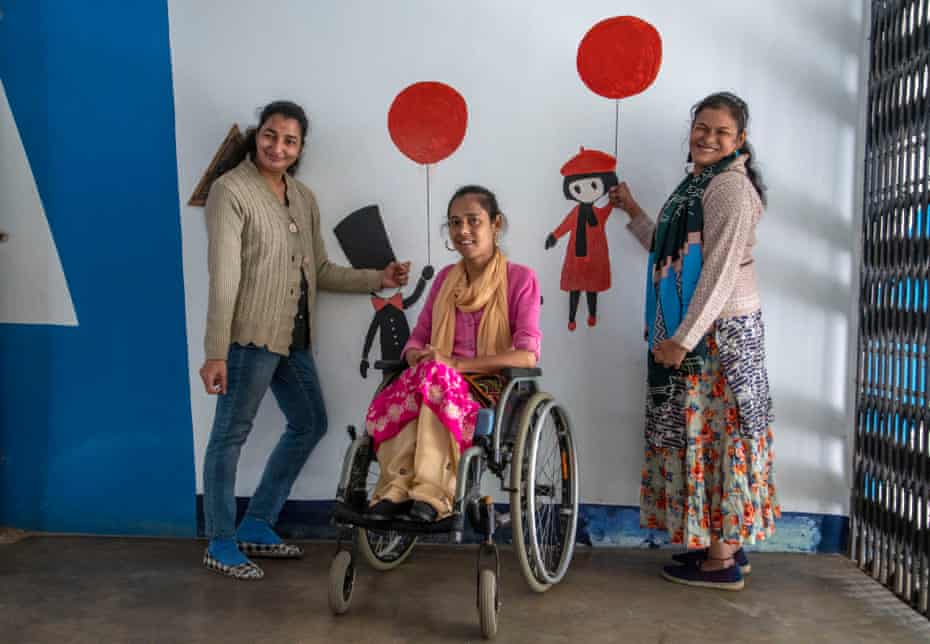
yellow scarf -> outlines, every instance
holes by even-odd
[[[431,344],[444,355],[451,356],[455,338],[455,319],[456,309],[466,312],[484,311],[478,330],[477,345],[477,356],[495,355],[512,349],[512,338],[509,325],[507,267],[507,260],[499,249],[479,277],[469,285],[463,259],[459,261],[449,272],[434,302],[431,336]]]

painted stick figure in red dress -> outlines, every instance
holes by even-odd
[[[588,325],[594,327],[597,321],[597,294],[611,287],[611,275],[605,224],[613,208],[609,203],[603,207],[594,206],[595,202],[605,196],[610,188],[619,182],[615,173],[616,161],[613,156],[594,150],[582,149],[560,169],[564,177],[563,190],[566,198],[579,203],[546,239],[545,248],[549,249],[556,245],[558,239],[569,233],[569,242],[562,270],[560,288],[569,293],[569,316],[568,329],[573,332],[576,327],[575,319],[581,292],[585,291],[588,310]]]

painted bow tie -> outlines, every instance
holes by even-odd
[[[372,298],[372,303],[376,311],[379,311],[388,305],[392,305],[399,310],[403,310],[403,300],[400,293],[396,293],[395,295],[387,299],[374,296]]]

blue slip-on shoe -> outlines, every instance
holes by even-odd
[[[736,591],[743,589],[744,585],[744,580],[738,565],[714,571],[704,571],[698,566],[686,565],[663,567],[662,577],[671,582],[690,586],[725,590]]]
[[[237,531],[236,538],[240,551],[246,555],[258,558],[298,559],[303,557],[304,551],[298,545],[284,543],[267,522],[248,516],[243,519]]]
[[[303,549],[297,545],[284,543],[272,544],[265,544],[250,542],[239,542],[239,547],[242,552],[249,556],[260,558],[295,559],[299,559],[303,557],[304,553]]]
[[[203,564],[207,569],[220,574],[240,580],[259,580],[263,578],[264,574],[261,568],[252,562],[240,552],[233,539],[213,538],[204,553]]]
[[[679,563],[698,566],[707,559],[708,548],[696,550],[691,550],[683,553],[679,553],[672,555],[672,559]],[[747,556],[742,547],[733,553],[733,557],[736,563],[740,567],[740,571],[744,576],[749,574],[753,571]]]

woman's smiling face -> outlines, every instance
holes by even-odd
[[[261,171],[269,173],[283,173],[298,160],[302,147],[302,135],[300,123],[295,119],[277,113],[271,115],[260,127],[256,135],[256,155],[254,160],[256,165]]]
[[[715,108],[707,107],[696,114],[692,126],[689,141],[689,149],[696,173],[732,154],[744,144],[746,137],[745,131],[740,132],[736,121],[727,108]]]
[[[476,195],[466,193],[453,201],[449,209],[448,222],[449,236],[456,250],[466,259],[478,259],[491,256],[495,248],[495,236],[500,227],[499,217],[493,224],[490,215],[484,208]]]

